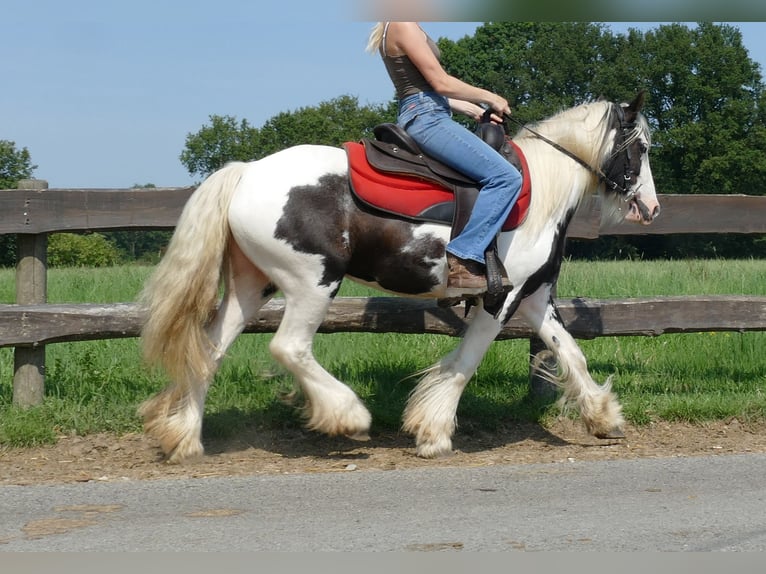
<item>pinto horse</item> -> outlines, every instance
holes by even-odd
[[[450,225],[419,221],[370,209],[351,194],[348,157],[342,148],[301,144],[256,161],[230,163],[208,177],[192,194],[180,217],[167,251],[139,297],[146,316],[141,335],[145,361],[162,366],[172,382],[138,408],[147,433],[157,438],[169,463],[202,454],[201,430],[206,393],[230,344],[278,291],[284,296],[284,315],[269,347],[272,356],[292,373],[305,401],[306,427],[328,434],[366,440],[372,417],[355,392],[324,369],[312,354],[312,341],[344,278],[404,296],[447,299],[445,247],[450,237]],[[513,286],[497,314],[480,311],[482,300],[454,350],[424,372],[409,397],[403,416],[403,429],[415,436],[416,455],[433,458],[451,452],[458,400],[493,340],[514,313],[524,317],[558,362],[558,373],[551,375],[562,390],[561,402],[576,407],[589,433],[602,438],[622,436],[622,410],[608,380],[600,386],[590,376],[583,352],[563,325],[551,294],[559,274],[567,227],[582,198],[598,192],[602,197],[602,213],[613,221],[629,220],[648,225],[660,212],[649,162],[650,135],[641,92],[632,102],[619,104],[601,100],[567,109],[533,126],[523,126],[512,140],[524,154],[532,191],[528,213],[520,225],[497,236],[497,251]]]

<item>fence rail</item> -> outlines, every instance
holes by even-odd
[[[0,234],[39,234],[55,232],[142,229],[173,229],[186,201],[193,191],[194,187],[172,188],[99,189],[61,189],[55,188],[0,190]],[[586,200],[576,214],[568,230],[568,238],[594,239],[602,235],[654,235],[704,233],[766,233],[766,196],[724,195],[661,195],[662,215],[650,226],[638,227],[634,224],[622,224],[600,227],[600,203],[597,196]]]
[[[19,261],[16,272],[16,304],[0,304],[0,347],[15,347],[14,403],[24,406],[37,404],[43,400],[46,343],[138,336],[141,322],[141,310],[133,303],[93,304],[47,304],[47,237],[49,233],[106,230],[172,229],[194,188],[86,189],[49,189],[43,180],[24,180],[16,190],[0,190],[0,234],[18,234]],[[766,297],[734,296],[659,297],[621,300],[565,299],[557,300],[564,324],[576,338],[712,331],[766,331]],[[700,233],[766,233],[766,196],[718,195],[661,195],[662,215],[653,225],[644,227],[627,224],[600,227],[600,202],[595,196],[582,203],[568,230],[569,238],[594,239],[602,235],[654,235]],[[461,307],[441,308],[433,301],[392,297],[346,298],[335,300],[319,332],[370,332],[431,333],[458,336],[465,326]],[[256,320],[247,326],[246,333],[274,332],[283,313],[283,301],[277,299],[266,305]],[[505,326],[498,338],[532,338],[531,347],[538,348],[533,332],[516,317]]]
[[[605,336],[655,336],[667,333],[680,333],[726,331],[766,331],[766,297],[736,296],[677,296],[613,300],[578,298],[556,300],[565,327],[577,338],[590,339]],[[23,346],[35,347],[53,343],[131,337],[138,337],[142,318],[140,308],[134,303],[99,304],[0,305],[0,347]],[[433,334],[459,336],[466,326],[462,305],[449,308],[441,308],[433,301],[388,297],[340,297],[334,301],[319,329],[320,333],[367,332],[413,334]],[[275,298],[262,308],[257,318],[246,326],[246,333],[267,333],[276,331],[284,311],[284,300]],[[497,339],[530,338],[535,334],[520,318],[512,318],[498,335]]]

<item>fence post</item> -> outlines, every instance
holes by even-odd
[[[47,302],[47,234],[17,234],[16,304],[43,304]],[[23,407],[28,407],[42,403],[44,395],[45,346],[15,347],[14,359],[13,404]],[[28,179],[18,182],[18,189],[33,190],[46,190],[49,184],[44,180]]]

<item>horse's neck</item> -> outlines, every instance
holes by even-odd
[[[563,153],[542,140],[533,138],[525,138],[517,142],[526,155],[532,184],[532,202],[524,227],[532,234],[540,233],[546,226],[553,225],[557,227],[564,225],[585,196],[595,193],[598,188],[598,180],[594,175]],[[593,153],[584,142],[573,138],[568,141],[572,152],[576,149],[581,153],[585,150],[589,151],[588,158],[593,159]]]
[[[581,105],[563,112],[541,123],[537,132],[555,142],[589,165],[595,168],[599,166],[606,142],[610,104],[603,102],[598,102]]]
[[[537,233],[550,224],[563,225],[585,196],[597,191],[598,181],[594,175],[554,146],[528,132],[515,140],[527,156],[532,182],[532,202],[525,227],[532,233]],[[543,123],[535,131],[564,148],[594,168],[599,166],[605,143],[606,132],[602,124],[607,110],[599,106],[588,109],[581,108],[565,112]]]

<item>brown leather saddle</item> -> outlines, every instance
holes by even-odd
[[[444,206],[444,209],[452,210],[451,239],[459,234],[467,222],[480,189],[476,181],[423,153],[417,144],[405,130],[393,123],[386,123],[375,126],[373,132],[375,139],[364,139],[360,141],[364,146],[367,160],[372,167],[383,172],[416,177],[433,182],[450,190],[454,197],[454,206]],[[500,125],[488,123],[480,123],[476,134],[495,149],[523,174],[523,165],[514,146],[509,141]],[[431,218],[439,218],[435,213]]]
[[[423,153],[417,144],[401,127],[392,122],[376,125],[373,131],[375,139],[361,139],[367,160],[371,167],[382,172],[415,177],[433,182],[453,191],[454,203],[438,206],[444,209],[452,209],[451,238],[457,236],[467,223],[480,189],[476,181]],[[494,316],[500,311],[509,290],[502,288],[502,277],[507,274],[497,252],[496,237],[485,251],[487,283],[487,292],[484,296],[484,308]],[[487,121],[479,122],[476,133],[480,137],[522,172],[524,163],[520,158],[501,125],[490,123],[486,114]]]

